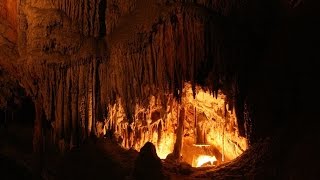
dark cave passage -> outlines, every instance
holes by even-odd
[[[32,128],[34,126],[35,114],[35,107],[33,102],[30,97],[20,96],[22,97],[15,97],[20,100],[17,103],[19,104],[16,104],[13,102],[8,106],[9,108],[0,111],[1,125],[2,129],[0,130],[4,131],[11,125],[15,126],[15,125],[28,127]]]
[[[19,106],[19,108],[17,108],[13,111],[11,111],[11,116],[8,121],[14,123],[25,124],[31,126],[35,125],[34,124],[35,116],[35,107],[33,102],[31,98],[30,97],[27,97],[23,98],[22,102]],[[10,119],[11,117],[11,121]]]
[[[24,166],[18,165],[15,161],[15,160],[10,159],[0,154],[0,166],[1,170],[0,171],[2,180],[3,179],[24,179],[29,180],[33,179],[32,176],[32,175]]]

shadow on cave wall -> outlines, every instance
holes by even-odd
[[[29,180],[34,179],[32,175],[28,170],[28,169],[23,166],[19,165],[16,161],[7,157],[3,156],[0,153],[0,170],[1,178],[2,180],[21,179]]]
[[[22,126],[33,127],[35,115],[34,104],[30,97],[26,97],[22,95],[21,97],[14,97],[19,99],[19,102],[8,102],[8,104],[5,108],[0,110],[1,125],[2,127],[6,127],[14,124],[18,124]]]

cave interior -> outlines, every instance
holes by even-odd
[[[165,0],[0,0],[0,179],[137,179],[317,179],[319,170],[318,96],[317,79],[319,52],[319,3],[315,0]]]

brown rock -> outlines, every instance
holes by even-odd
[[[160,158],[157,156],[155,147],[151,142],[147,142],[141,149],[139,154],[135,162],[134,172],[133,174],[134,178],[139,179],[164,179],[164,176],[162,170],[162,166]]]

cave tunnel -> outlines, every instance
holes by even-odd
[[[94,0],[0,0],[0,179],[192,179],[318,179],[319,165],[319,135],[318,106],[319,102],[317,85],[319,52],[318,1],[312,0],[249,1],[223,0]]]

